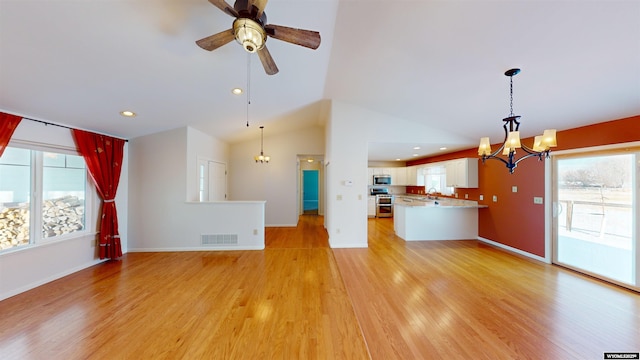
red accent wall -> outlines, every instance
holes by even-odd
[[[544,162],[540,162],[535,159],[528,159],[520,163],[513,174],[509,174],[508,170],[502,162],[491,160],[479,164],[479,189],[456,189],[461,199],[467,193],[470,199],[490,207],[479,210],[479,236],[541,257],[545,257],[544,230],[544,206],[533,204],[533,197],[544,197]],[[558,147],[552,150],[564,150],[640,141],[640,115],[557,132]],[[406,166],[417,165],[466,157],[477,158],[477,149],[474,148],[453,153],[409,161]],[[532,144],[532,138],[522,140],[527,144]],[[517,186],[517,193],[512,193],[512,186]],[[493,195],[497,196],[497,203],[492,201]],[[479,200],[480,194],[484,195],[484,201]],[[494,149],[501,145],[491,144]]]

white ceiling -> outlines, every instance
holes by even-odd
[[[443,1],[270,0],[266,8],[269,23],[320,31],[323,41],[316,51],[269,38],[267,45],[280,71],[276,76],[266,76],[256,55],[250,60],[251,102],[247,129],[246,97],[231,95],[231,88],[247,86],[247,54],[235,41],[210,53],[199,48],[194,41],[231,27],[233,19],[205,0],[0,0],[0,111],[129,138],[189,125],[230,143],[260,136],[258,126],[265,125],[265,135],[321,123],[328,99],[345,102],[449,134],[461,141],[447,144],[406,140],[396,131],[387,143],[370,144],[370,160],[411,159],[417,145],[421,156],[440,152],[439,147],[448,146],[448,151],[476,146],[480,136],[491,136],[494,143],[503,138],[501,119],[509,114],[509,79],[502,74],[510,68],[521,67],[522,73],[514,78],[514,112],[522,117],[522,136],[532,136],[547,128],[563,129],[640,114],[640,1],[545,1],[541,0],[493,1]],[[138,112],[136,119],[122,118],[118,112],[126,108]]]

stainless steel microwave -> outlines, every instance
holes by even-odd
[[[373,185],[391,185],[391,176],[389,175],[373,175]]]

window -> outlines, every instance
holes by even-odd
[[[428,193],[433,192],[440,193],[446,195],[451,195],[453,192],[453,187],[446,187],[446,169],[445,165],[434,165],[425,167],[425,187]]]
[[[8,146],[0,159],[0,251],[17,248],[53,239],[59,239],[73,235],[69,234],[86,232],[87,176],[84,160],[81,156],[65,153],[35,150]]]

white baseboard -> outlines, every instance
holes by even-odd
[[[246,250],[264,250],[264,245],[258,245],[254,246],[216,246],[215,248],[209,247],[182,247],[160,248],[129,248],[127,251],[131,253],[140,252],[182,252],[205,251],[223,251]]]
[[[335,245],[331,243],[330,239],[329,241],[329,244],[330,248],[338,249],[339,248],[368,248],[368,243],[342,243],[338,246]]]
[[[109,260],[106,259],[102,260],[96,260],[64,271],[60,273],[52,275],[40,280],[0,294],[0,301],[19,294],[53,281],[72,274],[79,271],[101,263]]]
[[[539,261],[546,263],[550,263],[550,261],[543,257],[529,253],[525,251],[500,243],[481,237],[477,237],[477,240],[484,242],[493,246],[501,248],[511,252],[513,252],[533,259]]]

